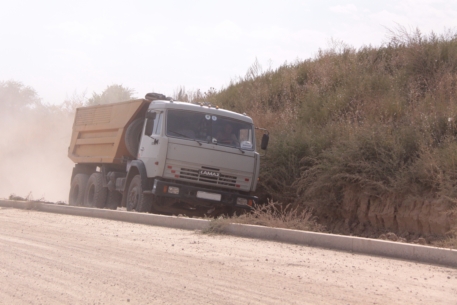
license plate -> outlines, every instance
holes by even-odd
[[[196,197],[197,196],[199,198],[213,200],[217,201],[221,201],[221,194],[211,193],[201,191],[197,191]]]

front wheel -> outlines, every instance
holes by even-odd
[[[134,210],[138,212],[149,212],[151,208],[152,200],[151,196],[143,194],[143,189],[141,183],[141,176],[136,174],[131,181],[130,184],[127,195],[127,199],[126,208],[128,212]]]

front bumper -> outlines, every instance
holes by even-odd
[[[164,181],[155,179],[152,191],[153,194],[159,197],[175,198],[184,201],[191,202],[196,205],[200,202],[206,206],[210,204],[228,206],[247,209],[252,209],[253,204],[257,202],[258,198],[255,196],[250,196],[229,192],[186,185],[173,182]],[[207,199],[200,196],[203,192],[221,199]],[[170,187],[175,191],[175,193],[169,193]],[[176,188],[178,188],[178,192],[176,193]],[[243,201],[243,205],[239,203]]]

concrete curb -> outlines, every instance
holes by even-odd
[[[240,237],[252,238],[311,246],[348,252],[388,257],[426,263],[442,265],[457,268],[457,250],[453,250],[426,246],[355,237],[303,231],[239,224],[227,224],[221,226],[219,232]],[[208,220],[140,213],[68,206],[64,205],[48,204],[40,202],[32,202],[0,200],[0,207],[6,207],[22,209],[34,209],[39,211],[79,216],[100,218],[112,220],[189,230],[203,230],[209,228],[210,222]]]
[[[394,258],[426,263],[442,265],[457,268],[457,250],[446,249],[426,246],[381,240],[313,232],[286,229],[265,227],[252,225],[234,224],[229,224],[223,229],[224,233],[236,236],[269,240],[288,243],[305,245],[323,248],[338,250],[347,252],[364,254]]]
[[[39,211],[64,214],[107,219],[142,224],[188,230],[202,230],[208,227],[208,223],[209,221],[201,219],[196,219],[180,217],[141,213],[122,211],[108,210],[92,208],[86,208],[60,205],[44,204],[40,204],[37,208]]]
[[[13,208],[22,209],[26,209],[28,210],[36,207],[36,202],[28,201],[16,201],[4,200],[0,200],[0,207]]]

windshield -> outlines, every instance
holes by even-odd
[[[200,143],[211,143],[224,146],[232,147],[244,150],[254,150],[253,139],[253,128],[252,124],[245,122],[228,118],[223,116],[197,112],[177,110],[169,110],[167,116],[167,136],[188,139],[196,141]]]

